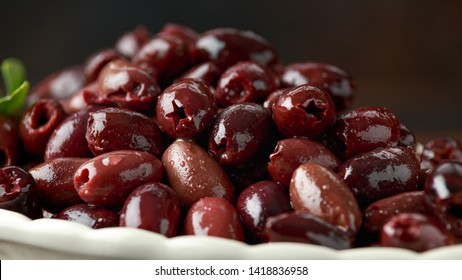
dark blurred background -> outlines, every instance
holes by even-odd
[[[187,25],[200,32],[217,27],[233,27],[253,30],[273,43],[285,63],[307,60],[314,60],[333,64],[350,72],[358,81],[358,93],[355,106],[374,105],[386,106],[397,114],[400,120],[416,132],[419,140],[424,141],[435,135],[451,134],[462,140],[462,1],[453,0],[431,1],[410,0],[406,1],[330,1],[293,0],[277,1],[230,1],[203,0],[187,1],[166,0],[162,1],[50,1],[10,1],[0,0],[0,61],[9,56],[18,57],[26,63],[30,80],[35,83],[51,72],[69,65],[82,63],[88,55],[99,49],[111,46],[122,33],[142,24],[146,26],[154,33],[166,23],[173,22]]]

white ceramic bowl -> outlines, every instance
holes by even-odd
[[[248,245],[240,242],[219,238],[187,236],[182,236],[168,239],[161,235],[143,230],[128,228],[109,228],[94,230],[79,224],[62,220],[48,219],[40,219],[32,221],[26,217],[17,213],[0,209],[0,259],[462,259],[462,245],[452,246],[436,249],[423,253],[417,253],[407,250],[387,248],[363,248],[338,251],[332,249],[314,245],[291,243],[274,243],[258,245]]]

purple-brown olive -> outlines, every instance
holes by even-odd
[[[222,73],[222,69],[221,71],[213,62],[204,62],[190,68],[189,70],[182,74],[182,76],[177,80],[180,80],[186,78],[200,79],[212,86],[215,87]]]
[[[234,188],[228,177],[219,164],[203,149],[192,141],[178,139],[167,148],[162,157],[162,162],[164,165],[169,184],[175,192],[183,206],[188,207],[203,197],[222,197],[230,201],[234,199]]]
[[[316,163],[306,163],[299,166],[293,173],[290,185],[290,199],[295,210],[304,211],[310,213],[323,219],[329,223],[345,229],[350,232],[355,233],[358,231],[361,224],[362,216],[358,205],[352,192],[339,176],[328,169]]]
[[[130,227],[143,229],[159,233],[168,237],[174,237],[176,234],[181,212],[181,205],[173,190],[170,187],[158,182],[144,184],[138,187],[131,193],[125,202],[120,215],[119,226],[124,227]]]
[[[208,149],[211,155],[219,161],[221,165],[234,166],[248,163],[253,160],[271,144],[271,140],[274,135],[274,127],[271,118],[270,112],[261,105],[253,103],[244,103],[230,106],[224,109],[218,116],[214,122],[210,136]]]
[[[343,163],[338,172],[353,192],[360,205],[363,207],[377,200],[394,195],[399,193],[417,190],[417,186],[420,164],[420,160],[417,154],[412,148],[404,147],[388,147],[386,148],[378,148],[372,151],[354,157]]]
[[[7,167],[0,168],[0,209],[8,210],[20,213],[32,219],[42,218],[42,210],[38,202],[37,191],[37,186],[32,176],[26,171],[16,166],[9,166]]]
[[[199,34],[194,30],[187,26],[175,23],[166,23],[157,34],[159,36],[175,36],[181,38],[187,45],[189,49],[189,45],[193,45],[199,36]]]
[[[269,94],[265,101],[263,103],[263,107],[264,107],[272,112],[272,108],[275,103],[276,103],[280,96],[284,95],[288,88],[282,88],[278,89]]]
[[[118,39],[115,45],[115,49],[126,58],[131,59],[139,50],[144,43],[148,40],[151,35],[148,29],[144,26],[140,25],[133,30],[125,33]]]
[[[104,67],[107,64],[111,61],[122,58],[117,52],[117,51],[113,49],[104,49],[94,53],[89,57],[88,57],[83,67],[83,69],[87,84],[96,81],[101,71]]]
[[[97,111],[90,113],[87,124],[86,137],[88,146],[94,155],[98,155],[109,152],[119,150],[131,150],[146,151],[158,157],[160,157],[167,146],[167,136],[161,132],[154,120],[140,113],[126,109],[116,108],[104,108]]]
[[[268,170],[274,181],[284,186],[289,186],[292,175],[295,169],[302,164],[309,162],[316,163],[326,168],[336,172],[341,163],[332,152],[318,142],[312,140],[301,138],[287,138],[278,142],[273,152],[270,156],[270,161],[268,164]]]
[[[413,147],[415,148],[417,143],[416,140],[416,138],[413,132],[406,126],[400,123],[399,126],[399,136],[398,145],[401,146]]]
[[[95,96],[99,95],[100,88],[99,83],[96,81],[87,85],[72,95],[64,99],[60,100],[60,103],[67,114],[72,114],[84,109],[92,105],[85,100],[91,100]]]
[[[194,139],[201,135],[209,126],[214,118],[217,111],[217,107],[214,95],[214,90],[209,85],[202,81],[197,79],[183,79],[167,88],[163,92],[159,97],[156,110],[156,119],[159,126],[166,134],[173,138],[189,138]]]
[[[0,115],[0,167],[3,167],[13,165],[17,160],[18,155],[19,151],[19,139],[15,125],[13,121],[7,117]]]
[[[426,165],[431,169],[446,160],[462,162],[462,147],[459,141],[453,137],[447,136],[441,136],[430,140],[424,145],[421,156],[422,158],[422,162]]]
[[[354,245],[354,238],[349,232],[342,228],[331,224],[327,222],[323,219],[314,215],[301,211],[295,211],[297,212],[284,213],[277,216],[268,218],[265,228],[265,232],[267,236],[267,241],[272,242],[292,242],[305,243],[319,245],[339,250],[352,248]]]
[[[41,99],[29,108],[23,117],[19,125],[19,136],[22,142],[24,149],[31,154],[43,158],[48,140],[53,132],[67,116],[59,102],[52,99]]]
[[[273,118],[279,130],[285,137],[302,136],[313,139],[320,137],[331,127],[335,120],[335,108],[332,100],[326,92],[319,88],[307,85],[302,85],[294,88],[289,89],[280,96],[272,107]]]
[[[184,227],[184,234],[189,235],[208,236],[212,236],[236,240],[244,241],[244,235],[242,225],[238,215],[232,204],[226,199],[218,197],[205,197],[194,203],[189,210],[185,218]]]
[[[37,190],[40,203],[45,210],[52,213],[57,213],[70,206],[83,203],[85,202],[80,197],[74,187],[74,175],[79,166],[88,160],[88,158],[56,158],[32,167],[29,171],[37,185]]]
[[[65,220],[79,223],[94,229],[97,229],[109,227],[116,227],[118,224],[119,217],[117,213],[111,210],[101,207],[84,204],[78,204],[69,207],[63,210],[52,218]]]
[[[290,202],[289,194],[286,188],[271,181],[259,181],[245,189],[239,196],[236,203],[236,209],[246,230],[250,233],[251,239],[260,242],[265,240],[265,236],[264,229],[266,221],[269,217],[275,216],[292,210]]]
[[[140,185],[151,182],[157,182],[161,180],[163,171],[161,161],[149,153],[140,151],[126,150],[120,150],[103,154],[84,162],[77,170],[74,175],[74,186],[81,198],[87,203],[102,206],[119,206],[123,204],[131,192]]]

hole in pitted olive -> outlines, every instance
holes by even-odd
[[[186,115],[185,108],[180,104],[178,105],[174,100],[172,103],[173,110],[172,112],[167,114],[166,116],[171,119],[173,120],[175,127],[179,127],[178,126],[181,120],[186,119],[188,119],[188,116]]]
[[[308,117],[313,116],[319,121],[321,121],[323,117],[325,110],[325,108],[321,108],[316,105],[314,101],[310,101],[310,102],[302,107],[302,109],[306,112],[307,116],[305,117],[310,118]]]
[[[454,204],[450,206],[448,212],[451,216],[462,219],[462,205],[454,205]]]
[[[51,117],[51,111],[45,105],[44,107],[42,103],[40,107],[40,105],[36,107],[36,111],[34,115],[33,114],[31,122],[31,126],[33,129],[37,129],[45,125],[49,122],[49,120]]]

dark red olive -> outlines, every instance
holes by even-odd
[[[53,217],[53,218],[65,220],[79,223],[94,229],[97,229],[109,227],[116,227],[118,224],[119,217],[117,213],[111,210],[102,207],[94,206],[83,204],[77,204],[69,207],[65,209]]]
[[[240,62],[228,68],[221,76],[216,89],[216,96],[219,103],[222,107],[226,107],[235,104],[247,102],[263,103],[270,94],[279,87],[279,81],[270,69],[257,63],[250,61],[243,61],[245,62]]]
[[[174,23],[166,23],[162,28],[157,35],[162,36],[175,36],[180,38],[185,41],[185,42],[188,46],[193,45],[199,36],[199,34],[195,31],[189,27],[182,25]]]
[[[440,136],[442,137],[437,137],[427,142],[423,147],[422,154],[421,152],[422,161],[431,169],[433,168],[443,161],[447,160],[454,161],[462,162],[462,147],[459,141],[453,137],[447,136]]]
[[[48,140],[53,132],[67,116],[59,102],[52,99],[41,99],[31,106],[24,115],[19,125],[19,136],[22,142],[24,149],[31,154],[41,158],[44,154]]]
[[[89,160],[82,164],[77,170],[74,175],[74,186],[81,198],[87,203],[102,206],[117,206],[122,205],[131,192],[140,185],[151,182],[158,182],[162,177],[162,162],[152,155],[146,152],[127,150],[120,150],[103,154]]]
[[[13,121],[10,119],[0,114],[0,168],[3,167],[12,165],[16,163],[18,157],[19,147],[18,145],[19,141],[17,130]]]
[[[159,233],[168,237],[173,237],[177,234],[177,229],[180,218],[181,207],[180,203],[173,190],[164,184],[155,182],[157,183],[147,183],[136,188],[129,196],[125,202],[120,215],[119,227],[130,227],[143,229]]]
[[[273,105],[277,102],[278,98],[284,94],[289,89],[287,88],[281,88],[272,92],[266,99],[263,104],[264,107],[269,110],[272,111],[272,109]]]
[[[133,30],[125,33],[117,40],[115,47],[118,52],[127,58],[132,58],[139,50],[144,43],[148,40],[151,35],[148,29],[144,26],[140,25]]]
[[[221,70],[212,62],[205,62],[197,65],[191,68],[182,75],[178,80],[180,80],[186,78],[190,78],[203,80],[205,82],[214,87],[216,86],[219,79],[222,74],[222,70]]]
[[[201,135],[209,126],[214,118],[217,111],[217,107],[214,95],[214,90],[207,84],[201,80],[195,79],[183,79],[167,88],[159,97],[156,110],[156,119],[160,129],[173,138],[189,138],[194,139]]]
[[[400,193],[417,190],[417,186],[420,164],[420,160],[417,154],[412,148],[404,147],[388,147],[386,148],[379,148],[352,158],[345,162],[339,169],[338,173],[345,181],[353,192],[361,206],[366,206],[374,201]]]
[[[74,175],[79,166],[88,160],[88,158],[56,158],[32,167],[29,171],[37,185],[37,190],[41,206],[50,213],[57,213],[70,206],[83,203],[85,202],[80,197],[74,187]]]
[[[66,157],[93,157],[92,151],[88,148],[88,144],[85,138],[87,123],[90,113],[102,108],[101,106],[89,106],[82,110],[70,115],[62,121],[52,133],[47,143],[44,155],[44,161],[48,161],[55,158]]]
[[[451,245],[456,243],[455,237],[435,219],[431,217],[416,213],[403,213],[395,216],[382,227],[380,239],[380,246],[387,247],[394,247],[412,250],[418,252],[422,252],[439,247]]]
[[[235,209],[229,201],[223,198],[215,197],[205,197],[194,203],[189,210],[185,219],[184,226],[184,233],[187,235],[212,236],[244,241],[244,235],[242,225]]]
[[[281,79],[283,86],[290,87],[305,84],[316,86],[321,88],[329,94],[333,101],[338,112],[349,108],[353,102],[354,97],[356,93],[356,82],[347,72],[335,66],[327,64],[311,62],[307,62],[303,63],[298,63],[287,65],[281,74]]]
[[[238,62],[250,60],[258,63],[262,65],[272,67],[279,63],[277,54],[273,46],[266,40],[260,36],[250,31],[246,31],[230,28],[219,28],[205,32],[199,36],[193,49],[193,56],[197,62],[213,61],[219,68],[224,70]]]
[[[399,137],[398,144],[399,146],[416,147],[416,138],[413,132],[406,126],[402,124],[399,124]]]
[[[234,199],[234,188],[228,177],[219,164],[203,149],[192,141],[178,139],[170,145],[164,153],[162,159],[168,179],[170,185],[177,195],[183,206],[188,207],[203,197],[222,197],[230,201]]]
[[[265,236],[264,229],[266,221],[269,217],[275,216],[292,210],[288,190],[272,181],[259,181],[245,189],[239,196],[236,203],[236,209],[246,229],[251,236],[251,239],[260,242],[265,240]]]
[[[87,85],[72,95],[64,99],[60,100],[60,103],[67,114],[72,114],[84,109],[92,104],[86,101],[91,99],[95,96],[100,95],[100,90],[99,83],[96,81]]]
[[[316,87],[306,85],[302,85],[292,89],[289,89],[281,95],[272,107],[273,118],[279,130],[285,137],[302,136],[314,139],[321,136],[331,127],[335,120],[335,108],[332,100],[325,91]]]
[[[388,110],[378,107],[361,107],[342,115],[338,118],[328,133],[327,142],[330,149],[341,159],[347,159],[352,157],[372,150],[379,147],[396,146],[399,140],[400,135],[398,123],[391,115]]]
[[[304,163],[297,168],[293,173],[290,185],[290,198],[294,209],[310,213],[323,219],[329,223],[345,229],[353,234],[357,232],[361,224],[362,216],[358,205],[352,192],[339,176],[328,169],[316,163]]]
[[[437,217],[440,222],[455,235],[458,237],[462,237],[462,162],[449,161],[440,163],[427,178],[425,183],[426,203],[429,211],[433,216]]]
[[[354,238],[344,229],[331,224],[316,216],[305,212],[297,212],[285,213],[277,216],[268,218],[265,229],[267,236],[267,240],[270,242],[293,242],[306,243],[324,246],[339,250],[352,248],[354,245]]]
[[[94,155],[98,155],[109,152],[119,150],[131,150],[146,151],[158,157],[160,157],[167,146],[167,136],[162,133],[153,119],[149,118],[143,114],[126,109],[116,108],[105,108],[91,113],[88,119],[86,134],[86,138],[88,146]]]
[[[290,180],[295,169],[299,166],[304,163],[310,162],[319,164],[324,167],[333,171],[336,172],[341,163],[332,152],[318,142],[312,140],[301,138],[287,138],[278,142],[273,152],[270,156],[270,161],[268,164],[268,170],[274,181],[284,186],[289,186]]]
[[[253,103],[244,103],[230,106],[224,109],[218,116],[214,122],[210,136],[209,144],[208,148],[211,155],[217,159],[223,165],[234,166],[248,163],[254,159],[270,145],[273,144],[271,140],[275,133],[270,112],[261,105]]]
[[[38,202],[37,191],[37,186],[32,176],[26,171],[16,166],[9,166],[7,167],[0,168],[0,209],[8,210],[20,213],[32,219],[42,218],[42,210]]]
[[[87,84],[97,80],[98,77],[103,67],[111,61],[122,58],[121,57],[118,52],[114,49],[104,49],[94,53],[88,57],[83,67],[84,75],[85,75]]]

